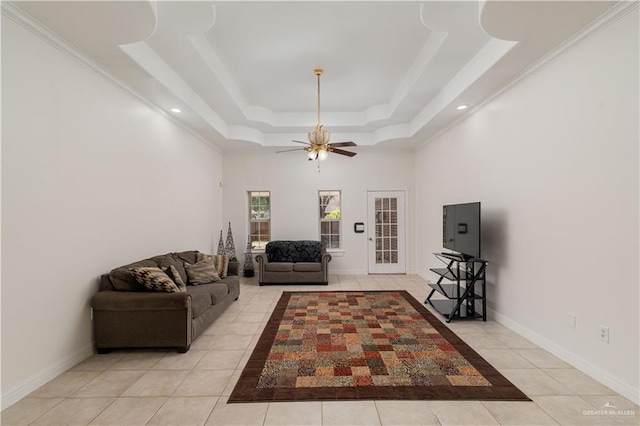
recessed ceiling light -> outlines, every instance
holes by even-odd
[[[181,113],[182,111],[181,109],[177,108],[171,108],[171,110],[169,111],[176,113]]]
[[[468,108],[468,105],[464,104],[462,105],[460,105],[455,108],[458,110],[463,110]]]

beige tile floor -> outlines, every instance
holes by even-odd
[[[115,351],[105,355],[94,355],[35,391],[2,412],[1,425],[322,425],[469,425],[473,424],[534,425],[638,425],[640,411],[638,406],[515,333],[493,321],[452,322],[449,327],[531,398],[532,402],[494,401],[326,401],[232,404],[226,402],[270,314],[282,291],[309,290],[380,290],[405,289],[421,302],[426,298],[427,288],[424,280],[415,275],[393,276],[333,276],[328,286],[258,286],[255,278],[242,280],[240,298],[193,343],[189,352],[182,354],[167,350],[145,350]],[[620,411],[614,415],[596,415],[608,403]]]

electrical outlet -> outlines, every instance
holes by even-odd
[[[609,327],[602,325],[599,326],[600,329],[599,334],[600,340],[606,343],[609,343]]]
[[[570,312],[567,312],[567,316],[566,321],[567,325],[569,328],[574,329],[576,328],[576,315]]]

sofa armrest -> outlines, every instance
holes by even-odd
[[[324,282],[328,283],[329,279],[329,271],[328,273],[329,268],[328,264],[331,260],[332,258],[330,254],[325,252],[322,256],[321,259],[323,275],[323,278]]]
[[[240,267],[240,263],[238,262],[232,262],[230,261],[228,265],[228,268],[227,275],[232,275],[239,276]]]
[[[149,347],[174,347],[180,352],[188,352],[192,339],[192,318],[191,295],[187,293],[164,293],[121,291],[100,291],[92,299],[94,340],[98,353],[105,353],[114,348]]]
[[[91,305],[94,310],[108,310],[133,311],[156,310],[184,310],[190,308],[190,294],[181,292],[177,293],[143,292],[123,291],[99,291],[92,299]]]
[[[265,268],[265,264],[269,263],[267,255],[264,253],[258,253],[260,254],[256,254],[255,258],[257,262],[258,266],[258,279],[259,283],[262,283],[264,278]]]

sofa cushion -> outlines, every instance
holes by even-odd
[[[265,269],[266,271],[275,272],[289,272],[293,271],[293,267],[294,263],[290,262],[269,262],[265,264]]]
[[[199,262],[203,260],[213,260],[213,256],[209,254],[205,254],[200,252],[197,252],[196,255],[196,262]]]
[[[185,262],[184,266],[186,270],[189,284],[194,285],[206,284],[220,280],[215,267],[211,260],[205,259],[193,264]]]
[[[227,284],[223,282],[217,282],[210,285],[206,286],[211,288],[209,290],[214,304],[216,304],[223,300],[229,293],[229,288]]]
[[[150,259],[146,259],[141,261],[136,262],[113,269],[109,274],[109,277],[114,288],[118,291],[144,291],[145,289],[130,272],[130,268],[143,267],[157,267],[156,263]]]
[[[192,264],[196,263],[197,261],[197,255],[199,252],[195,250],[190,250],[192,251],[176,252],[171,254],[179,259],[184,263],[185,262]]]
[[[214,305],[222,301],[226,297],[229,292],[229,286],[223,281],[219,281],[213,283],[200,285],[196,286],[190,286],[188,289],[188,293],[192,295],[197,294],[208,294],[210,298],[210,304]]]
[[[184,292],[186,291],[186,285],[179,273],[177,269],[174,265],[170,265],[169,267],[165,267],[161,269],[173,280],[177,287],[178,287],[179,291]]]
[[[138,267],[130,269],[130,272],[140,284],[144,286],[147,290],[157,292],[179,292],[178,288],[172,279],[158,267]]]
[[[158,267],[163,268],[167,268],[170,266],[174,266],[178,272],[182,281],[186,283],[188,280],[184,266],[184,260],[180,258],[174,253],[169,253],[169,254],[157,256],[152,257],[151,260],[155,261]]]
[[[229,257],[226,255],[217,255],[213,256],[214,265],[216,265],[216,269],[220,278],[226,278],[228,274],[229,261]]]
[[[313,262],[298,262],[293,264],[293,271],[306,272],[317,272],[322,270],[322,265],[321,263]]]
[[[272,241],[268,243],[265,249],[265,253],[269,262],[321,262],[323,251],[323,246],[320,241],[302,240],[296,241],[283,240],[279,241]]]
[[[229,259],[228,255],[213,255],[198,253],[196,259],[198,262],[204,260],[209,260],[213,261],[217,271],[219,278],[224,279],[228,275]]]
[[[239,282],[240,281],[239,276],[235,275],[229,275],[229,276],[220,282],[213,283],[215,284],[219,284],[223,283],[227,286],[229,294],[233,293],[234,294],[239,294],[240,287]]]
[[[200,286],[195,287],[190,287],[188,292],[191,296],[192,312],[192,318],[196,318],[206,311],[212,304],[211,296],[207,291],[199,292],[195,292],[191,290]]]

